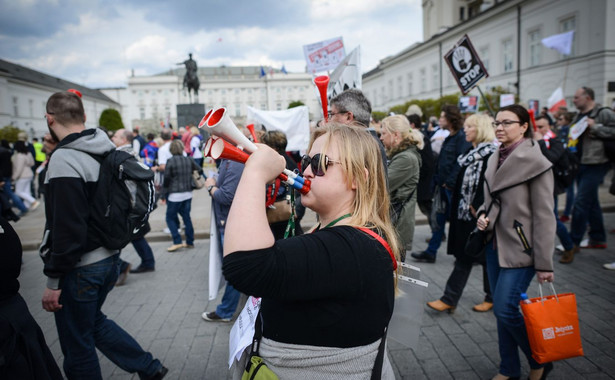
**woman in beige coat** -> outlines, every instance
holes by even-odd
[[[40,202],[33,197],[30,192],[31,185],[33,178],[32,166],[34,165],[34,158],[23,141],[17,141],[14,146],[15,150],[15,153],[12,159],[12,167],[13,171],[12,175],[12,179],[15,184],[15,194],[19,196],[24,202],[25,206],[31,211],[35,209],[39,206]]]
[[[519,378],[520,374],[519,347],[527,357],[531,369],[529,379],[544,379],[553,366],[540,364],[533,359],[525,326],[519,307],[521,293],[525,293],[535,273],[539,283],[554,281],[552,257],[556,225],[552,216],[553,202],[553,177],[550,162],[543,156],[537,143],[532,140],[532,130],[529,125],[529,115],[526,109],[518,105],[511,105],[500,109],[493,124],[497,140],[501,143],[499,149],[490,157],[485,174],[485,201],[479,212],[477,228],[491,232],[491,240],[487,243],[486,252],[487,269],[494,303],[494,313],[497,320],[499,348],[501,360],[498,374],[493,379],[501,380]]]

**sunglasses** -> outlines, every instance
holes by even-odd
[[[302,172],[306,172],[305,171],[309,165],[315,176],[324,176],[325,172],[328,168],[329,165],[334,163],[341,164],[341,162],[337,161],[331,160],[328,156],[324,155],[324,170],[321,164],[321,154],[319,153],[311,157],[307,155],[302,156],[301,161]]]

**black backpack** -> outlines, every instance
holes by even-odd
[[[100,164],[99,178],[94,195],[91,200],[90,230],[94,239],[105,248],[112,249],[122,249],[131,241],[142,236],[149,230],[148,219],[150,213],[155,207],[154,172],[128,152],[117,150],[112,150],[101,156],[92,155]]]
[[[575,153],[571,151],[566,147],[564,152],[558,161],[554,163],[553,168],[554,176],[554,180],[560,189],[565,189],[569,187],[573,182],[579,170],[579,159]]]

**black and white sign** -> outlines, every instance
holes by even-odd
[[[445,54],[444,58],[447,63],[463,94],[467,94],[478,82],[480,79],[488,77],[488,73],[483,64],[480,60],[468,36],[464,35],[450,51]]]

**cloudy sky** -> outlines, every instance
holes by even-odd
[[[306,69],[302,45],[342,36],[347,54],[357,46],[361,46],[363,72],[375,67],[381,59],[393,54],[422,39],[422,20],[420,0],[213,0],[0,0],[0,58],[91,87],[125,86],[132,68],[136,75],[151,75],[176,67],[175,63],[184,61],[190,51],[200,66],[212,66],[265,65],[280,68],[283,64],[289,72],[302,72]]]

